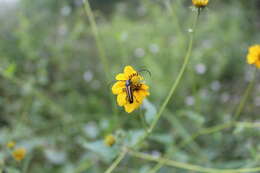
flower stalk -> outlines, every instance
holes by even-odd
[[[193,172],[197,172],[216,173],[239,173],[254,172],[258,172],[260,171],[260,167],[250,168],[232,169],[219,169],[203,167],[198,165],[195,165],[187,163],[180,162],[176,161],[161,157],[155,157],[149,154],[144,153],[131,150],[129,150],[129,154],[137,158],[143,159],[144,160],[151,161],[159,163],[163,163],[165,165],[173,167],[191,171]]]
[[[240,115],[243,109],[244,108],[250,94],[255,82],[257,74],[256,75],[257,71],[257,68],[255,68],[253,74],[253,78],[249,83],[242,98],[240,100],[239,105],[236,111],[234,116],[234,120],[232,121],[235,121]]]
[[[90,23],[91,29],[93,33],[96,43],[96,44],[98,51],[100,60],[103,66],[105,75],[106,75],[106,80],[108,80],[109,68],[108,68],[109,66],[105,53],[101,44],[101,43],[100,39],[96,22],[91,8],[88,0],[83,0],[84,8],[86,14]]]
[[[111,173],[123,159],[127,153],[127,149],[125,148],[123,148],[120,154],[112,164],[105,172],[106,173]]]
[[[181,68],[179,73],[169,92],[169,93],[163,103],[151,124],[147,131],[140,139],[136,144],[134,147],[136,147],[140,145],[151,133],[157,124],[170,100],[175,93],[176,90],[178,86],[179,85],[185,71],[189,62],[193,45],[194,37],[194,35],[198,19],[200,12],[199,14],[199,10],[198,10],[196,15],[194,21],[191,34],[190,36],[188,48],[187,52],[184,58],[184,61]]]

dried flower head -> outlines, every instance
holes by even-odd
[[[258,68],[260,68],[260,45],[254,45],[250,47],[249,48],[248,54],[247,56],[247,60],[248,64],[253,64]]]
[[[7,148],[11,149],[15,147],[16,143],[13,141],[9,141],[6,145]]]
[[[116,138],[112,135],[107,135],[104,140],[105,145],[109,146],[110,147],[114,145],[116,141]]]
[[[192,0],[193,5],[197,7],[198,8],[202,8],[207,6],[208,2],[208,0]]]
[[[148,91],[149,87],[145,84],[143,82],[143,77],[135,70],[130,66],[126,66],[124,69],[124,73],[119,73],[116,77],[117,82],[112,86],[112,90],[113,94],[117,95],[117,102],[119,106],[124,106],[126,112],[130,113],[136,109],[141,105],[144,98],[149,95]]]
[[[17,161],[19,161],[23,160],[26,154],[26,149],[24,148],[19,148],[15,149],[12,153],[13,158]]]

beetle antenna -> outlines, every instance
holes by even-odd
[[[151,78],[151,72],[149,70],[145,69],[142,69],[138,71],[139,73],[142,72],[147,72]]]

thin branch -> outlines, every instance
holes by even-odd
[[[125,148],[123,148],[122,152],[120,154],[112,164],[105,172],[106,173],[111,173],[118,165],[123,159],[127,153],[127,149]]]
[[[196,15],[195,18],[192,28],[192,32],[190,38],[187,52],[184,58],[184,61],[181,68],[179,73],[168,94],[158,112],[155,116],[155,117],[146,133],[144,134],[136,144],[134,147],[136,147],[140,145],[151,133],[157,124],[170,100],[175,93],[176,90],[179,85],[179,84],[186,69],[189,62],[190,57],[193,45],[194,32],[195,30],[199,15]]]
[[[236,110],[234,117],[234,121],[233,119],[234,122],[240,115],[243,109],[244,108],[249,96],[254,85],[256,78],[256,74],[257,70],[255,67],[253,74],[253,78],[248,85],[241,99],[240,100],[238,107]]]
[[[106,78],[107,81],[108,79],[109,70],[108,66],[109,67],[106,55],[101,43],[100,39],[97,25],[91,8],[88,0],[83,0],[84,8],[86,14],[90,23],[91,29],[93,33],[96,43],[96,44],[98,51],[100,60],[103,66]]]
[[[250,168],[232,169],[222,169],[208,168],[197,165],[190,164],[176,161],[165,158],[159,157],[155,157],[149,154],[147,154],[131,150],[129,150],[129,154],[135,157],[146,160],[151,161],[157,162],[161,164],[177,168],[179,168],[187,170],[200,172],[215,173],[239,173],[250,172],[250,173],[254,172],[258,172],[260,171],[260,167]]]

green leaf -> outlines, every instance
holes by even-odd
[[[17,169],[13,168],[7,168],[5,169],[7,173],[19,173],[21,172]]]
[[[146,99],[143,101],[143,103],[142,107],[145,111],[145,119],[147,123],[151,124],[154,119],[155,116],[157,111],[156,110],[155,106],[150,102]]]
[[[160,133],[161,134],[155,134],[151,136],[151,140],[152,139],[164,144],[173,144],[173,142],[174,140],[172,135],[168,134],[164,134]]]
[[[104,140],[97,140],[99,141],[89,142],[81,142],[83,147],[89,150],[98,154],[103,161],[108,162],[112,161],[117,155],[117,154],[120,150],[116,145],[111,147],[106,146],[103,141]]]
[[[139,141],[140,137],[144,135],[145,131],[143,130],[132,130],[134,131],[129,131],[127,134],[126,139],[125,141],[126,145],[130,146],[134,146]]]
[[[15,63],[11,63],[11,65],[10,63],[6,69],[5,68],[4,75],[8,77],[12,77],[14,75],[16,68],[16,64]]]
[[[181,111],[177,114],[181,114],[179,115],[186,117],[190,120],[194,122],[196,124],[200,125],[204,124],[205,120],[204,116],[196,112],[189,110],[183,110]]]

